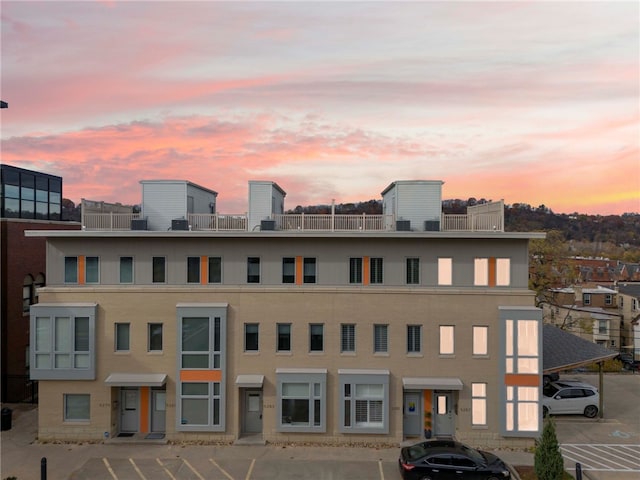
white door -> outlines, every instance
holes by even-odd
[[[417,392],[404,392],[403,419],[403,428],[405,437],[412,436],[421,436],[423,432],[422,421],[421,394]]]
[[[162,390],[152,390],[151,419],[151,432],[165,432],[166,412],[166,391]]]
[[[258,390],[245,390],[244,409],[245,413],[244,418],[244,429],[245,433],[262,433],[262,392]]]
[[[121,388],[120,413],[121,413],[120,424],[120,432],[137,432],[139,423],[139,390],[136,388],[133,389],[129,388]]]
[[[435,392],[435,406],[434,436],[453,436],[455,425],[455,418],[453,408],[453,394],[450,392]]]

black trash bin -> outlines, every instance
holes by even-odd
[[[0,412],[1,417],[0,418],[0,429],[3,431],[10,430],[12,427],[12,410],[8,408],[3,408]]]

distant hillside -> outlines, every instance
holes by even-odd
[[[510,205],[505,205],[505,231],[544,231],[557,230],[563,233],[565,240],[570,241],[592,243],[609,243],[619,246],[640,246],[640,213],[632,213],[608,216],[580,214],[556,214],[544,205],[537,207],[522,203],[517,203]],[[369,200],[356,203],[339,204],[335,205],[336,214],[382,214],[382,202],[378,200]],[[467,200],[453,199],[443,201],[443,212],[447,214],[465,214],[467,206],[486,203],[485,199],[471,198]],[[331,212],[331,205],[317,205],[313,206],[298,206],[286,213],[327,214]]]

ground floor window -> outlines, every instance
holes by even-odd
[[[90,394],[64,394],[64,421],[74,422],[75,421],[90,421]]]
[[[339,370],[340,384],[340,430],[344,433],[388,433],[389,427],[389,373],[385,370]]]
[[[508,386],[507,391],[506,414],[506,429],[508,433],[535,432],[539,430],[539,389],[536,387],[524,387]]]
[[[181,385],[181,393],[180,397],[181,405],[181,425],[198,426],[208,427],[211,426],[220,426],[220,382],[183,382]]]
[[[326,432],[326,369],[278,369],[277,373],[278,403],[278,425],[279,431],[302,432]]]

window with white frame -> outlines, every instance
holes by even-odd
[[[124,351],[127,352],[130,350],[130,323],[115,323],[115,351],[122,352]]]
[[[340,432],[345,433],[388,433],[389,425],[388,415],[389,403],[389,390],[388,371],[374,370],[369,372],[362,370],[339,370],[341,402],[340,407]]]
[[[120,257],[119,266],[119,282],[122,284],[129,284],[133,283],[134,279],[134,270],[133,257],[129,256]]]
[[[421,325],[407,325],[407,353],[421,353]]]
[[[374,327],[374,338],[373,345],[374,353],[388,353],[388,325],[376,324]]]
[[[507,392],[506,415],[506,430],[509,432],[537,432],[539,423],[539,390],[537,387],[507,386]]]
[[[341,324],[341,352],[355,352],[355,324]]]
[[[609,306],[613,304],[613,296],[610,294],[605,294],[605,305]]]
[[[438,285],[444,286],[448,286],[452,285],[452,258],[438,258]]]
[[[315,432],[320,433],[326,431],[326,369],[276,369],[278,402],[277,404],[278,432]]]
[[[489,286],[489,258],[474,258],[474,286]]]
[[[583,305],[590,305],[591,303],[591,294],[587,293],[583,293]]]
[[[383,284],[383,258],[376,257],[372,257],[370,260],[370,276],[369,274],[370,280],[370,284]]]
[[[496,286],[510,286],[510,269],[511,263],[509,258],[496,258]]]
[[[472,426],[487,426],[487,383],[472,383]]]
[[[63,400],[64,404],[63,409],[63,418],[65,422],[88,422],[90,419],[90,394],[63,394]]]
[[[439,331],[440,338],[439,339],[439,351],[440,355],[453,355],[455,351],[454,348],[454,326],[440,326]]]
[[[608,333],[608,320],[603,319],[599,319],[601,320],[598,320],[598,334],[605,335]]]
[[[488,355],[488,326],[473,326],[473,350],[472,348],[473,355]]]
[[[420,283],[420,265],[419,258],[406,258],[406,283],[409,285],[416,285]]]
[[[349,259],[349,283],[354,284],[362,284],[362,279],[363,261],[362,257],[353,257]]]

